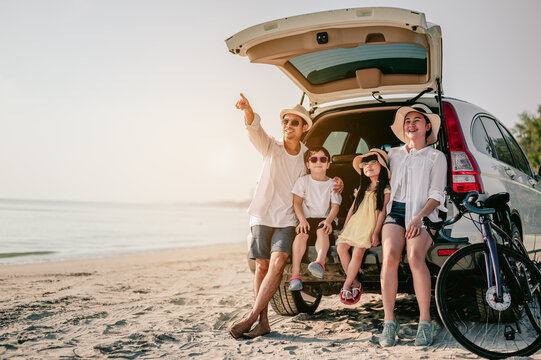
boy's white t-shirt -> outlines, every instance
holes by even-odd
[[[341,196],[333,191],[333,187],[335,183],[333,179],[329,179],[325,181],[314,180],[310,174],[298,178],[292,190],[292,193],[297,195],[303,199],[302,207],[304,216],[307,218],[326,218],[330,212],[331,204],[336,204],[340,205],[342,200]]]

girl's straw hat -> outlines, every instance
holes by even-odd
[[[399,108],[396,113],[394,122],[391,126],[391,128],[394,133],[403,143],[407,143],[407,139],[404,133],[404,125],[405,117],[408,113],[413,112],[418,112],[424,115],[430,122],[432,126],[432,130],[431,134],[427,137],[427,145],[434,144],[437,140],[437,136],[440,126],[441,120],[439,115],[433,113],[426,105],[422,104],[415,104],[411,106],[404,106]]]
[[[383,150],[376,148],[372,148],[366,154],[360,155],[355,157],[353,161],[353,167],[358,173],[362,175],[363,170],[360,165],[366,157],[371,155],[375,155],[379,163],[383,167],[387,170],[388,178],[391,179],[391,174],[389,168],[388,161],[388,157],[387,153]]]

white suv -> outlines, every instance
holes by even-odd
[[[249,57],[251,62],[272,64],[284,72],[309,99],[314,125],[303,139],[307,146],[325,146],[332,155],[329,176],[341,176],[345,184],[339,219],[341,225],[353,198],[353,189],[358,186],[358,175],[352,167],[352,159],[374,147],[385,149],[401,145],[390,129],[397,108],[415,102],[424,103],[441,116],[442,124],[436,147],[445,153],[449,161],[448,185],[458,192],[479,191],[484,199],[493,194],[506,191],[512,196],[509,204],[513,235],[521,238],[533,259],[541,247],[541,175],[535,173],[517,142],[506,128],[490,113],[465,101],[442,97],[442,40],[440,27],[426,22],[425,14],[398,8],[356,8],[322,12],[279,19],[245,29],[225,41],[231,53]],[[289,292],[287,288],[290,268],[286,267],[282,282],[271,303],[275,311],[284,315],[315,311],[322,295],[338,293],[345,277],[334,247],[328,253],[325,278],[321,280],[310,276],[305,264],[315,259],[315,250],[311,246],[304,257],[303,292]],[[381,246],[368,250],[360,271],[364,289],[379,292],[379,274],[381,259]],[[464,244],[448,242],[442,239],[434,244],[427,256],[427,263],[435,280],[440,267],[451,253]],[[479,232],[469,220],[463,219],[447,231],[454,237],[468,237],[471,242],[480,241]],[[413,293],[411,274],[404,258],[399,275],[399,291]],[[453,216],[453,206],[448,202],[449,216]]]

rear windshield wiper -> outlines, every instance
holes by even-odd
[[[414,103],[421,97],[425,94],[434,90],[433,88],[427,88],[414,97],[410,99],[405,101],[405,103],[409,105]],[[381,103],[387,103],[387,101],[383,100],[383,99],[380,94],[379,96],[379,91],[373,91],[372,93],[372,97],[376,100]]]

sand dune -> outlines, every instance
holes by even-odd
[[[251,340],[235,340],[228,334],[227,327],[248,312],[252,303],[252,276],[246,264],[244,244],[98,259],[0,267],[0,358],[50,359],[67,358],[166,358],[237,359],[241,358],[264,359],[279,357],[290,359],[338,359],[347,358],[398,359],[471,359],[478,358],[457,344],[438,322],[435,345],[421,349],[413,345],[416,327],[416,306],[413,296],[401,296],[397,303],[402,329],[397,347],[382,349],[377,344],[377,337],[381,330],[383,313],[380,295],[365,294],[355,307],[344,307],[335,296],[325,297],[314,315],[303,314],[292,317],[277,316],[271,309],[270,315],[272,331],[268,336]]]

